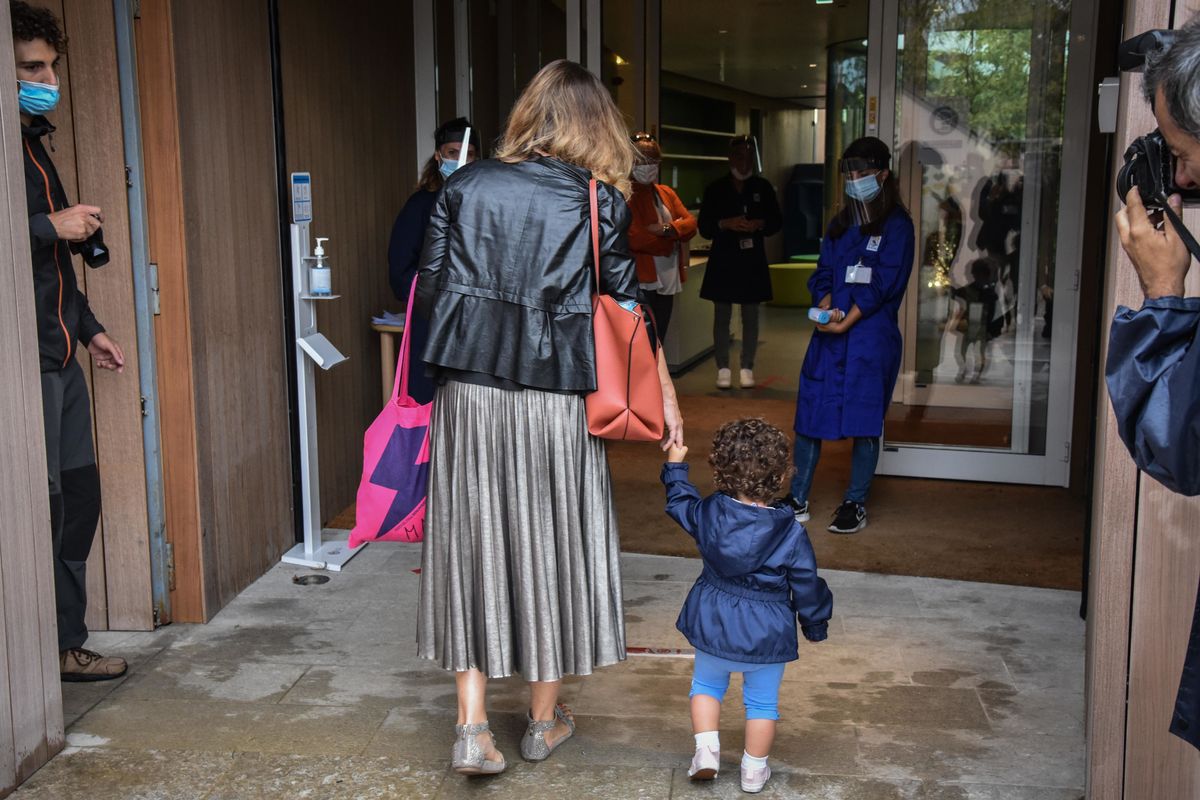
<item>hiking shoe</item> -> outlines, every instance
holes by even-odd
[[[728,368],[722,368],[718,370],[716,382],[716,387],[720,389],[729,389],[731,386],[731,370]]]
[[[797,522],[802,524],[810,521],[809,504],[806,500],[802,505],[793,495],[790,494],[776,501],[776,505],[782,508],[786,508],[792,512]]]
[[[755,380],[752,368],[751,370],[744,368],[740,370],[739,381],[740,388],[755,388]]]
[[[850,500],[845,500],[835,514],[832,522],[828,527],[829,531],[841,534],[852,534],[866,527],[867,523],[865,506]]]
[[[689,778],[694,781],[715,779],[719,770],[719,751],[709,747],[697,747],[688,772]]]
[[[88,682],[112,680],[123,676],[127,670],[126,660],[116,657],[105,657],[96,652],[80,648],[72,648],[60,653],[60,679],[65,682]]]
[[[741,787],[744,793],[760,793],[771,776],[770,767],[765,765],[761,767],[753,768],[747,768],[744,764],[741,768]]]

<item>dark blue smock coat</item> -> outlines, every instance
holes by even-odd
[[[1106,380],[1120,435],[1139,468],[1171,490],[1189,496],[1200,495],[1200,342],[1200,298],[1170,297],[1147,301],[1139,311],[1119,307],[1111,328]],[[1200,750],[1200,594],[1198,590],[1190,636],[1170,730]]]
[[[396,299],[407,303],[413,279],[417,274],[426,231],[439,192],[420,189],[409,198],[393,225],[388,248],[389,281]],[[431,402],[434,392],[433,380],[427,375],[427,365],[421,358],[428,336],[428,320],[419,314],[413,313],[410,340],[409,394],[420,404]]]
[[[911,273],[914,250],[914,227],[905,210],[896,208],[885,222],[877,241],[853,226],[836,239],[827,234],[822,243],[817,269],[809,283],[814,305],[826,295],[832,294],[832,307],[847,312],[857,304],[863,317],[843,335],[816,331],[807,350],[801,372],[794,430],[799,434],[818,439],[833,440],[851,437],[881,437],[884,415],[890,403],[902,356],[902,343],[897,314]],[[846,280],[847,267],[860,263],[872,269],[870,283],[848,284]]]
[[[781,663],[798,659],[797,619],[808,641],[821,641],[827,638],[827,624],[832,614],[832,595],[825,581],[818,576],[814,553],[804,528],[796,522],[790,509],[751,506],[719,492],[703,499],[688,478],[688,465],[667,463],[660,474],[666,489],[668,514],[697,542],[704,569],[691,589],[675,625],[696,649],[722,658],[745,663]]]

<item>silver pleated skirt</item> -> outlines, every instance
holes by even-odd
[[[585,675],[626,658],[617,522],[604,443],[588,435],[583,397],[530,390],[510,391],[451,381],[438,389],[433,406],[428,501],[422,561],[417,641],[420,655],[451,671],[477,669],[494,678],[518,674],[528,681],[553,681],[567,674]]]

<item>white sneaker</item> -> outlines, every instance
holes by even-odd
[[[740,369],[740,381],[739,383],[741,388],[753,388],[755,385],[755,381],[753,371],[750,369]]]
[[[741,772],[741,787],[744,792],[749,793],[760,793],[771,776],[771,771],[769,766],[764,766],[760,768],[748,768],[742,765]]]
[[[688,772],[689,777],[693,780],[713,780],[718,774],[720,758],[718,750],[707,747],[697,747]]]
[[[716,383],[717,388],[722,389],[729,389],[731,386],[731,370],[728,368],[718,369]]]

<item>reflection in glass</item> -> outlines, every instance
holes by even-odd
[[[997,0],[947,4],[916,0],[901,0],[898,64],[896,145],[911,211],[918,226],[918,265],[908,304],[907,351],[898,400],[889,416],[886,439],[897,442],[986,448],[1041,455],[1045,453],[1053,285],[1065,95],[1069,0],[1023,0],[1014,4]]]

